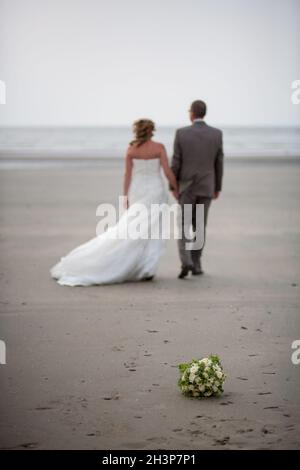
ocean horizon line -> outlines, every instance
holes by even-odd
[[[99,159],[123,159],[132,137],[132,131],[130,126],[68,127],[40,127],[0,127],[0,156],[2,163],[6,160],[29,160],[42,161],[58,159],[67,163],[73,160],[88,160],[95,161]],[[300,158],[300,127],[241,127],[223,127],[223,136],[224,152],[227,159],[247,158],[282,159],[291,158],[295,159]],[[153,139],[162,142],[165,146],[170,159],[172,155],[175,131],[175,127],[159,126]]]
[[[113,128],[120,129],[131,129],[133,123],[128,124],[98,124],[100,125],[93,124],[89,125],[70,124],[54,125],[50,124],[30,125],[24,125],[20,124],[14,125],[0,125],[0,130],[15,129],[84,129]],[[276,124],[225,124],[215,123],[208,120],[203,120],[209,125],[222,129],[284,129],[282,130],[291,129],[300,130],[300,125]],[[156,128],[175,128],[179,128],[187,126],[192,123],[186,122],[181,123],[171,124],[156,124]]]

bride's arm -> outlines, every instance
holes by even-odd
[[[133,164],[131,156],[129,155],[129,151],[127,151],[125,159],[125,170],[124,177],[123,194],[126,198],[127,202],[127,208],[128,206],[128,194],[131,181]]]
[[[173,193],[175,198],[178,199],[179,195],[178,194],[178,186],[177,181],[173,172],[169,165],[167,154],[164,146],[162,145],[161,144],[160,160],[164,173],[170,184]]]

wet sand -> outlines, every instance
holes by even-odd
[[[300,449],[300,367],[291,363],[292,341],[300,338],[299,299],[300,283],[300,164],[288,162],[253,163],[244,162],[227,163],[223,195],[213,205],[209,216],[207,242],[204,259],[205,275],[181,281],[176,278],[179,268],[175,241],[169,242],[154,282],[83,288],[60,287],[49,277],[49,268],[72,248],[94,236],[97,220],[95,213],[97,205],[102,202],[116,203],[122,180],[122,168],[115,164],[91,168],[14,169],[0,171],[1,275],[1,296],[0,339],[5,340],[7,349],[7,365],[0,365],[1,393],[0,448],[20,449]],[[223,397],[217,399],[193,400],[183,397],[177,388],[178,362],[219,353],[228,376]]]

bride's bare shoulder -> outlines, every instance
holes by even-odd
[[[133,153],[136,146],[133,144],[129,144],[127,148],[126,155],[131,156]]]
[[[155,147],[159,150],[163,149],[165,147],[163,143],[156,141],[152,141]]]

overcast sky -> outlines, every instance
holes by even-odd
[[[0,125],[125,125],[140,117],[151,117],[160,125],[180,125],[186,123],[189,104],[193,99],[202,98],[208,103],[208,122],[223,125],[300,125],[300,105],[293,105],[290,100],[292,80],[300,79],[300,0],[0,0],[0,79],[5,81],[7,89],[6,104],[0,106]]]

